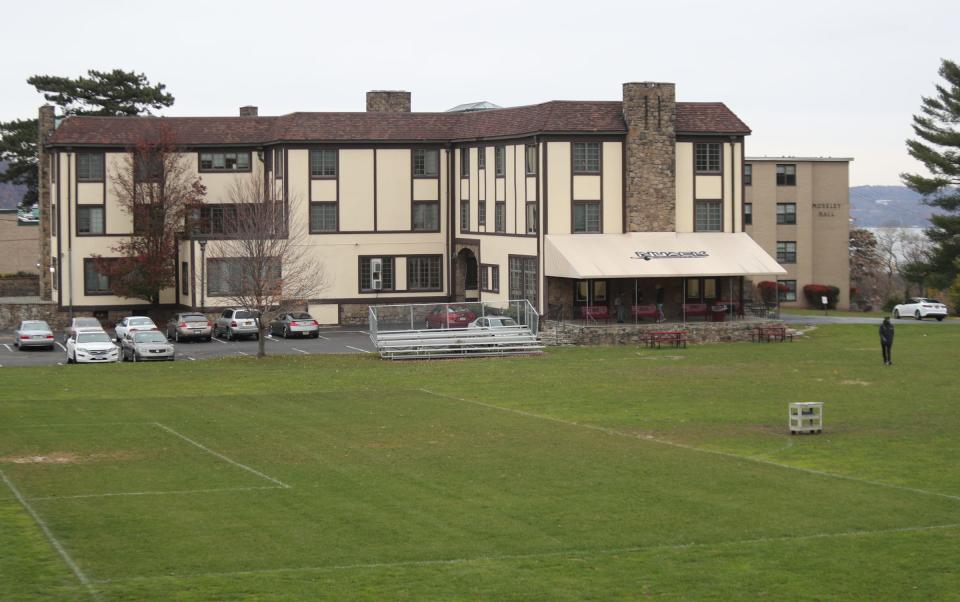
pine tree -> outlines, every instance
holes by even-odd
[[[957,278],[959,269],[955,259],[960,256],[960,66],[954,61],[943,59],[939,72],[944,82],[936,86],[936,96],[922,97],[921,114],[913,116],[913,129],[917,138],[906,141],[909,154],[924,164],[930,175],[900,174],[905,185],[926,197],[924,202],[948,212],[933,215],[930,219],[932,225],[926,232],[933,245],[924,267],[916,268],[927,276],[927,283],[942,289]]]
[[[26,190],[20,202],[20,206],[26,208],[30,207],[38,201],[38,179],[36,142],[38,137],[37,120],[15,120],[8,122],[0,122],[0,159],[7,163],[5,171],[0,172],[0,182],[26,186]]]

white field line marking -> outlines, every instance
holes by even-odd
[[[164,495],[177,495],[201,493],[249,491],[276,489],[283,489],[283,487],[277,486],[265,486],[261,487],[242,487],[184,490],[154,491],[87,494],[56,496],[49,496],[28,498],[29,501],[49,501],[108,497],[141,496]]]
[[[0,425],[0,429],[42,428],[80,427],[95,427],[116,426],[139,425],[152,425],[156,423],[152,422],[102,422],[100,423],[45,423],[21,425]]]
[[[211,340],[215,341],[222,344],[226,344],[228,343],[216,337],[211,337]]]
[[[290,486],[253,468],[233,460],[211,449],[160,423],[156,422],[154,424],[158,427],[207,452],[231,464],[247,471],[264,479],[274,483],[283,488],[290,488]]]
[[[646,441],[702,453],[746,461],[805,473],[830,478],[846,480],[887,488],[941,497],[953,500],[960,501],[960,496],[911,487],[864,479],[776,462],[762,458],[747,456],[716,450],[712,450],[645,435],[638,435],[627,433],[604,427],[560,419],[546,415],[514,409],[504,407],[436,392],[421,387],[420,391],[433,395],[532,418],[545,420],[561,424],[593,430],[610,435]]]
[[[66,351],[66,349],[64,345],[59,342],[56,342],[56,346],[57,345],[64,351]]]
[[[11,346],[8,344],[3,344],[3,345],[8,351],[12,352]]]
[[[824,539],[930,531],[960,528],[960,523],[827,533],[792,536],[768,537],[714,542],[695,542],[603,549],[583,549],[522,554],[488,555],[473,557],[385,562],[377,562],[340,565],[293,567],[185,574],[146,576],[99,580],[100,584],[158,580],[240,576],[276,573],[315,572],[331,572],[348,570],[467,564],[471,563],[558,557],[584,557],[695,549],[703,549],[771,543],[778,543]]]
[[[366,353],[371,353],[370,351],[363,349],[355,347],[349,345],[345,345],[345,347],[361,352]]]
[[[299,352],[303,354],[309,354],[309,352],[302,350],[298,348],[290,348],[293,350]]]
[[[68,566],[81,584],[86,588],[88,592],[94,600],[100,600],[102,599],[90,580],[80,568],[62,545],[53,534],[45,522],[2,471],[0,471],[0,476],[5,484],[25,510],[27,511],[42,531],[51,544]]]

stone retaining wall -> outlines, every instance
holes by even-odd
[[[10,276],[0,278],[0,297],[20,297],[39,296],[39,275],[31,275],[29,276]]]
[[[546,345],[573,345],[580,346],[603,345],[640,345],[648,332],[679,329],[686,330],[689,344],[750,341],[757,326],[778,325],[783,326],[784,322],[776,320],[740,320],[728,322],[688,322],[684,324],[661,324],[597,325],[585,326],[567,323],[558,329],[556,322],[544,321],[541,331],[541,340]]]

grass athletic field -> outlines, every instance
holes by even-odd
[[[0,422],[0,600],[366,600],[483,599],[509,600],[708,599],[945,599],[960,592],[960,375],[960,330],[898,324],[893,367],[882,367],[875,326],[823,326],[795,343],[704,345],[682,350],[640,350],[632,347],[552,350],[538,358],[388,364],[369,355],[231,359],[164,364],[1,369]],[[818,437],[784,434],[789,401],[824,401],[826,432]]]

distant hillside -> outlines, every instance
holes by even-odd
[[[921,196],[904,186],[851,186],[850,191],[851,216],[854,220],[853,225],[860,227],[883,227],[887,226],[910,227],[929,227],[928,219],[935,209],[922,203]]]
[[[0,183],[0,209],[15,209],[20,201],[25,191],[25,187],[13,185],[5,183]],[[6,162],[0,162],[0,173],[6,171]]]

